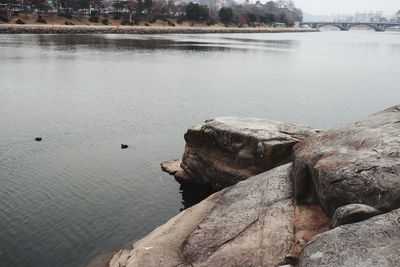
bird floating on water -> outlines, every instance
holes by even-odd
[[[121,149],[125,149],[129,147],[128,146],[127,144],[121,144]]]
[[[42,138],[40,137],[36,137],[35,140],[36,141],[38,142],[42,141]]]

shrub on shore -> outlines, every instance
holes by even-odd
[[[209,26],[211,26],[216,24],[216,21],[214,19],[210,18],[206,21],[206,25]]]
[[[175,23],[171,22],[173,21],[167,20],[168,27],[169,26],[170,26],[174,27],[175,25]]]
[[[258,18],[255,14],[251,13],[250,13],[248,14],[247,15],[247,21],[248,25],[253,26],[255,26],[255,24],[258,20]]]
[[[37,20],[36,20],[38,23],[47,24],[46,18],[45,20],[42,16],[38,16]]]
[[[186,16],[188,20],[195,21],[203,21],[209,18],[209,10],[207,6],[205,5],[201,5],[196,3],[190,2],[186,7]]]
[[[89,19],[89,21],[95,23],[99,23],[99,17],[97,16],[90,16]]]
[[[121,19],[121,13],[115,12],[112,14],[112,19],[117,20]]]
[[[20,19],[19,19],[14,23],[17,24],[21,24],[21,25],[26,23]]]
[[[106,18],[105,18],[101,21],[103,25],[108,25],[109,24],[109,20]]]
[[[5,22],[6,23],[10,22],[9,18],[5,16],[1,15],[0,16],[0,22]]]
[[[232,8],[228,7],[222,7],[219,12],[219,17],[222,23],[227,24],[232,23],[233,21],[233,17],[234,17]]]

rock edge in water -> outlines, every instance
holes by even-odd
[[[298,142],[311,135],[316,133],[316,130],[306,126],[254,118],[222,117],[209,120],[200,125],[192,127],[186,132],[185,137],[186,144],[180,167],[174,166],[175,178],[180,182],[201,185],[209,185],[216,190],[232,185],[240,181],[271,169],[277,166],[285,164],[292,160],[292,147]],[[166,162],[161,165],[167,165],[171,165],[171,162]]]

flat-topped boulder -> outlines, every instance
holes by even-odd
[[[367,220],[352,224],[343,225],[319,235],[314,238],[303,250],[300,257],[299,267],[330,267],[334,266],[351,267],[359,266],[368,267],[393,267],[400,266],[400,210],[398,209],[389,213],[373,217]]]
[[[134,244],[131,250],[122,250],[115,255],[110,262],[110,267],[159,266],[258,266],[274,267],[279,265],[294,264],[303,246],[314,236],[328,229],[329,220],[319,205],[309,204],[295,206],[293,200],[293,186],[290,178],[291,164],[287,164],[250,178],[235,185],[219,191],[200,203],[182,212]]]
[[[294,149],[295,183],[297,201],[318,201],[331,217],[337,208],[350,204],[365,204],[382,211],[388,211],[400,207],[400,105],[399,105],[371,115],[364,119],[339,128],[320,133],[304,140],[296,145]]]
[[[311,128],[306,126],[254,118],[222,117],[207,121],[200,125],[190,128],[184,136],[186,143],[185,151],[180,166],[183,171],[175,170],[177,180],[181,182],[188,182],[200,185],[208,184],[217,190],[234,184],[247,178],[266,171],[280,165],[288,163],[292,160],[292,147],[298,142],[317,132]]]

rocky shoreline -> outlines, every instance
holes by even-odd
[[[216,33],[273,33],[296,32],[314,32],[319,31],[314,29],[288,28],[254,28],[206,27],[167,27],[123,26],[86,26],[78,25],[74,26],[60,25],[24,25],[4,24],[0,24],[0,34],[193,34]]]
[[[140,240],[134,243],[130,249],[124,249],[113,255],[107,267],[157,266],[230,266],[303,267],[338,266],[391,267],[400,266],[400,107],[399,105],[371,115],[363,119],[338,128],[322,132],[304,126],[251,118],[218,118],[190,128],[185,135],[186,147],[181,161],[169,161],[162,164],[162,169],[174,175],[179,182],[200,185],[208,184],[218,191],[200,203],[182,212]]]

